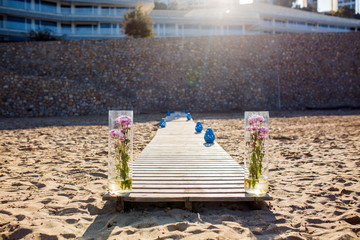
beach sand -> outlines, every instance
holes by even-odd
[[[360,239],[360,111],[348,111],[270,112],[270,127],[270,193],[275,200],[259,204],[237,203],[222,203],[194,204],[193,211],[185,211],[182,204],[166,204],[158,205],[144,204],[130,205],[125,213],[116,212],[115,203],[103,201],[101,196],[107,192],[107,116],[0,119],[0,239],[184,239]],[[242,164],[244,140],[243,115],[238,113],[214,114],[192,114],[194,121],[201,120],[205,128],[212,127],[216,136],[216,140],[234,159]],[[156,133],[160,119],[165,114],[144,114],[135,116],[134,137],[135,158]]]

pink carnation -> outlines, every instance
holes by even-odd
[[[265,120],[262,116],[258,115],[252,115],[254,116],[250,117],[248,121],[250,125],[254,125],[254,124],[263,122]]]
[[[260,134],[264,135],[268,133],[269,131],[269,129],[264,127],[261,127],[259,131]]]
[[[118,116],[120,117],[116,118],[115,122],[117,122],[115,123],[122,126],[126,126],[131,125],[132,121],[130,117],[126,116]]]
[[[109,131],[109,135],[111,138],[115,138],[119,136],[122,137],[124,136],[124,133],[123,132],[116,129],[112,129],[114,130]]]

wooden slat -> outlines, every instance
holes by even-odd
[[[136,176],[138,177],[134,177],[134,181],[138,180],[149,181],[170,181],[175,180],[184,181],[182,180],[189,181],[196,181],[200,180],[204,181],[208,180],[209,181],[215,180],[220,181],[224,179],[223,177],[217,176],[205,176],[200,178],[200,177],[193,176],[189,176],[185,178],[182,176],[169,176],[171,177],[165,176]],[[226,177],[226,180],[244,180],[244,177],[239,175],[240,176],[236,176]]]
[[[194,134],[195,123],[181,118],[175,121],[167,122],[166,128],[160,129],[152,140],[139,155],[133,165],[133,188],[131,193],[127,196],[120,197],[121,201],[140,202],[185,202],[186,205],[193,201],[227,201],[234,202],[241,201],[272,200],[272,197],[268,194],[262,197],[256,197],[246,194],[244,188],[244,169],[218,144],[204,144],[204,131],[200,134]],[[105,199],[117,198],[117,196],[111,196],[108,194],[103,197]]]
[[[140,184],[133,184],[133,189],[233,189],[244,188],[244,184],[232,184],[225,183],[221,184],[212,185],[208,184],[168,184],[158,185]]]
[[[220,179],[216,181],[209,180],[205,180],[201,181],[201,180],[196,181],[178,180],[157,181],[136,180],[133,181],[133,185],[144,185],[149,186],[174,185],[189,185],[193,184],[200,185],[221,185],[228,184],[226,185],[239,184],[244,184],[244,179],[234,180],[220,180]]]

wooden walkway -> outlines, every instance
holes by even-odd
[[[263,197],[254,197],[245,193],[244,188],[244,172],[240,165],[219,145],[215,142],[214,144],[205,144],[204,137],[204,131],[199,134],[195,134],[195,124],[192,120],[188,121],[184,118],[180,118],[175,120],[167,122],[166,127],[158,130],[157,134],[137,158],[133,165],[133,189],[129,196],[124,197],[112,196],[107,194],[102,198],[105,200],[117,198],[120,203],[120,208],[124,208],[124,202],[184,202],[187,209],[191,209],[191,202],[212,202],[217,201],[226,202],[273,200],[269,194]]]

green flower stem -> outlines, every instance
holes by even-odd
[[[115,155],[116,161],[119,163],[115,166],[118,172],[119,173],[117,178],[120,178],[120,185],[121,189],[125,190],[126,189],[131,189],[132,185],[132,180],[130,177],[130,168],[128,164],[129,164],[130,157],[128,153],[127,152],[127,146],[130,141],[130,140],[126,138],[124,139],[126,140],[121,142],[118,138],[116,141],[115,146]],[[127,136],[128,130],[126,130],[124,136]]]
[[[254,134],[250,134],[250,140],[249,153],[250,157],[249,166],[249,175],[251,178],[251,186],[254,188],[257,182],[258,183],[259,181],[260,176],[261,178],[262,166],[262,161],[264,156],[263,149],[263,139],[257,138],[259,137],[257,131],[256,133],[256,130]],[[253,146],[251,146],[251,143],[253,143]]]

